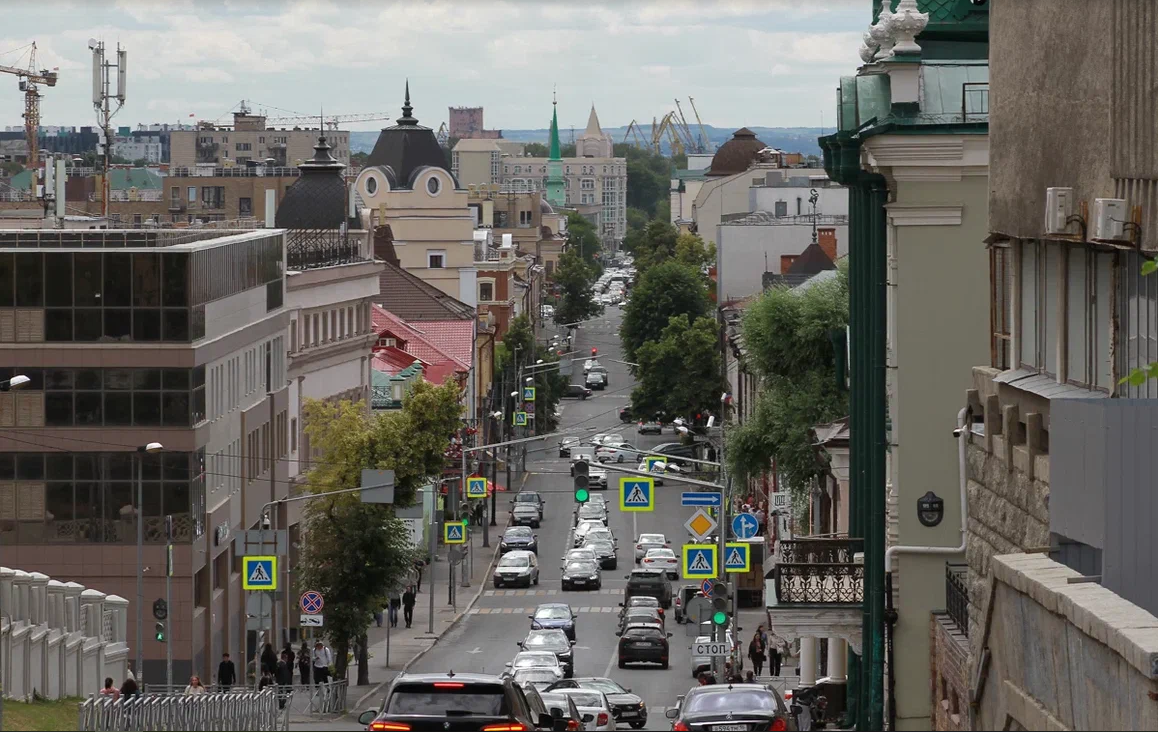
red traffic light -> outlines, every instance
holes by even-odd
[[[594,348],[594,346],[591,350],[591,355],[594,356],[598,355],[598,353],[597,348]]]

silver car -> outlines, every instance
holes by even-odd
[[[639,536],[636,542],[634,552],[634,560],[638,565],[650,549],[663,548],[670,548],[670,544],[664,534],[644,533]]]

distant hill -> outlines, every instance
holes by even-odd
[[[820,155],[817,138],[829,130],[799,127],[793,128],[749,126],[761,141],[770,146],[789,152]],[[521,130],[503,130],[503,138],[511,141],[548,143],[549,128]],[[375,131],[351,131],[350,136],[350,152],[371,152],[379,133]],[[736,128],[719,128],[705,125],[704,128],[713,150],[731,138]],[[604,128],[604,132],[610,134],[617,143],[623,141],[628,129],[624,126],[613,128]],[[561,141],[565,144],[571,142],[571,130],[567,127],[560,132]]]

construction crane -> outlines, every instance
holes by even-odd
[[[697,138],[692,132],[688,124],[681,107],[678,97],[675,101],[677,112],[677,119],[679,124],[679,128],[683,134],[687,151],[694,153],[706,153],[706,141]]]
[[[641,126],[633,119],[630,123],[621,142],[624,143],[628,142],[629,136],[632,140],[632,144],[639,149],[643,149],[647,147],[641,132]]]
[[[445,147],[448,145],[449,139],[449,133],[447,125],[444,121],[436,133],[436,138],[440,146]]]
[[[331,130],[337,129],[341,123],[349,123],[386,120],[393,119],[397,112],[378,112],[370,113],[339,115],[326,115],[322,113],[315,115],[292,115],[280,117],[272,117],[265,115],[258,115],[264,117],[267,125],[293,125],[321,123],[327,128]],[[251,108],[247,100],[242,100],[237,108],[239,114],[246,115],[251,114]]]
[[[703,152],[709,152],[710,141],[704,127],[694,103],[694,99],[689,96],[689,102],[697,122],[700,137],[700,141],[703,147]]]
[[[685,145],[679,134],[678,120],[674,112],[668,112],[659,122],[653,131],[653,148],[658,154],[664,141],[665,133],[671,155],[678,155],[683,154]]]
[[[31,170],[31,190],[35,196],[38,180],[38,164],[39,160],[38,137],[40,122],[40,100],[42,96],[39,92],[39,84],[54,88],[58,79],[58,68],[36,70],[36,45],[34,41],[30,46],[28,68],[23,68],[0,65],[0,72],[16,75],[20,79],[19,88],[25,95],[25,130],[27,142],[29,166]]]

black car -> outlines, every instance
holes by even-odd
[[[627,405],[619,410],[619,417],[622,423],[631,423],[634,419],[632,412],[632,408],[630,404]]]
[[[537,535],[533,533],[529,527],[523,526],[509,526],[501,536],[499,548],[502,554],[515,550],[527,550],[537,554],[538,548]]]
[[[632,729],[643,729],[647,723],[647,709],[642,699],[610,678],[600,677],[582,677],[558,681],[547,688],[546,693],[562,689],[577,688],[604,692],[612,709],[613,715],[617,722],[628,723]]]
[[[566,564],[563,570],[561,578],[562,590],[587,589],[596,590],[601,589],[601,572],[595,562],[588,560],[576,560]]]
[[[577,384],[569,384],[561,395],[561,398],[572,398],[584,400],[592,395],[592,391],[584,386]]]
[[[625,602],[638,595],[644,595],[656,598],[664,609],[670,608],[672,601],[672,587],[665,571],[660,569],[635,569],[626,577],[628,581],[625,590]]]
[[[574,673],[574,655],[573,648],[575,641],[569,639],[563,631],[558,629],[550,629],[548,630],[533,630],[521,641],[516,644],[526,651],[548,651],[554,653],[563,669],[566,678],[571,678]]]
[[[618,667],[622,669],[629,663],[657,663],[665,670],[669,665],[669,639],[672,635],[651,624],[645,625],[629,625],[622,631],[615,633],[619,636],[618,649]]]
[[[525,695],[511,680],[484,674],[448,674],[400,674],[391,681],[380,710],[369,710],[359,714],[358,721],[371,730],[411,730],[415,732],[468,730],[473,731],[507,725],[506,729],[546,729],[553,729],[553,719],[549,713],[535,713]]]
[[[757,684],[716,684],[695,687],[679,699],[677,707],[668,709],[665,716],[673,720],[673,728],[692,731],[730,729],[782,731],[789,729],[789,712],[781,696],[767,687]]]
[[[531,616],[531,630],[554,629],[562,630],[569,640],[576,641],[576,616],[570,606],[565,603],[545,603],[539,605]]]
[[[520,491],[511,499],[511,503],[517,508],[522,504],[531,504],[536,508],[539,520],[542,520],[544,513],[545,501],[537,491]]]
[[[599,561],[602,569],[617,569],[617,555],[616,550],[612,542],[601,540],[596,540],[589,542],[585,542],[584,546],[589,546],[594,550]]]
[[[559,447],[559,457],[564,458],[571,457],[571,448],[581,445],[581,440],[577,437],[565,437],[560,440]]]

